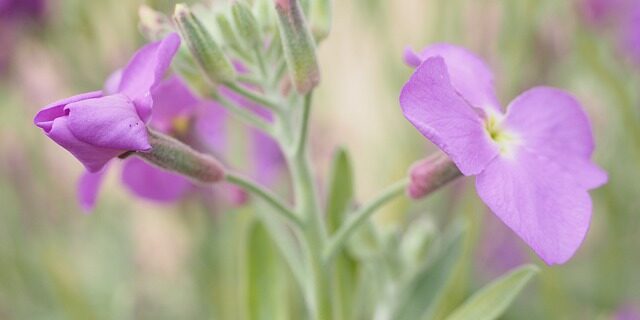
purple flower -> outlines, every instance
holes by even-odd
[[[227,111],[216,102],[197,98],[180,78],[173,76],[159,83],[151,92],[154,103],[153,116],[149,123],[150,127],[183,140],[187,143],[201,148],[206,152],[211,153],[222,159],[229,151],[227,131],[229,117]],[[134,156],[124,160],[121,176],[122,183],[134,196],[159,203],[174,203],[197,191],[214,196],[214,200],[219,200],[232,205],[241,205],[247,202],[246,191],[229,184],[223,184],[218,188],[203,187],[178,174],[162,170]],[[277,173],[281,167],[279,163],[274,163],[274,153],[280,154],[279,146],[270,138],[252,133],[251,146],[260,145],[260,151],[251,154],[252,165],[262,170],[252,169],[257,180],[262,183],[269,183],[274,180],[266,180],[263,176],[271,177]],[[94,208],[105,172],[110,165],[106,165],[104,169],[96,173],[86,172],[80,179],[78,186],[78,198],[83,209],[88,212]],[[121,72],[116,72],[107,81],[106,88],[118,88]],[[244,107],[250,107],[245,101]]]
[[[9,67],[14,48],[18,42],[26,26],[44,20],[47,9],[46,1],[42,0],[0,0],[0,46],[3,50],[0,50],[0,75],[5,74]]]
[[[615,314],[614,319],[617,320],[640,320],[640,308],[639,310],[638,305],[639,304],[627,303],[618,308],[618,309]]]
[[[28,19],[37,19],[42,18],[46,10],[46,0],[0,0],[0,18],[5,19],[14,19],[24,17]]]
[[[620,42],[621,50],[635,63],[640,65],[640,1],[635,1],[634,5],[629,9],[627,18],[621,23],[620,30]]]
[[[640,0],[585,0],[580,3],[582,15],[587,22],[596,27],[602,29],[607,26],[611,27],[614,36],[616,37],[620,52],[630,59],[633,63],[640,64]]]
[[[44,131],[46,135],[75,156],[91,172],[99,172],[111,159],[129,151],[149,151],[150,147],[145,124],[150,120],[153,103],[151,92],[162,78],[180,44],[180,37],[176,34],[171,34],[163,40],[146,45],[138,51],[119,75],[120,81],[108,80],[104,91],[96,91],[79,95],[55,102],[45,107],[35,116],[34,123]],[[113,82],[118,82],[119,86],[114,86]]]
[[[594,147],[590,123],[578,102],[570,95],[560,90],[547,87],[536,87],[523,93],[513,101],[503,114],[495,94],[492,73],[481,59],[462,48],[442,44],[428,47],[419,55],[407,51],[410,65],[422,61],[401,91],[400,102],[404,115],[423,135],[446,153],[465,176],[475,175],[477,192],[488,207],[548,264],[564,263],[573,255],[585,237],[590,221],[592,206],[588,191],[605,183],[607,175],[590,160]]]
[[[188,136],[189,124],[195,116],[199,116],[199,121],[210,123],[205,132],[198,132],[198,134],[215,137],[216,140],[225,140],[225,129],[226,111],[214,103],[201,100],[194,96],[189,89],[180,78],[174,76],[163,81],[152,89],[151,96],[154,102],[153,116],[148,124],[155,129],[164,133],[176,136]],[[162,203],[169,203],[181,200],[197,186],[188,179],[178,174],[158,168],[136,157],[131,157],[124,160],[121,177],[123,183],[131,193],[141,198]],[[78,197],[82,208],[86,211],[91,211],[95,205],[102,180],[108,166],[98,172],[86,172],[80,179],[78,187]],[[122,72],[117,71],[107,81],[106,90],[119,87]],[[219,145],[211,145],[213,153],[223,153]]]

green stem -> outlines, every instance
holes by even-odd
[[[246,124],[254,127],[268,134],[273,135],[273,129],[272,125],[256,115],[251,111],[236,105],[223,96],[218,94],[215,98],[223,107]]]
[[[234,173],[227,173],[225,178],[228,182],[239,186],[262,199],[272,206],[275,210],[278,213],[289,222],[297,227],[302,228],[303,224],[299,217],[292,211],[280,200],[276,196],[250,180]]]
[[[260,51],[257,47],[254,47],[254,50],[256,58],[262,78],[266,80],[268,76],[266,65],[262,55]]]
[[[334,236],[330,239],[328,244],[324,251],[323,258],[325,264],[330,262],[333,256],[341,249],[352,234],[372,215],[381,207],[398,196],[403,195],[408,183],[408,179],[404,179],[389,186],[370,202],[364,205],[356,212],[351,216],[349,220],[342,225],[340,227]]]
[[[307,288],[306,297],[314,320],[320,320],[331,319],[331,307],[329,293],[329,279],[327,271],[322,262],[322,254],[326,239],[326,233],[318,202],[312,171],[307,152],[308,134],[308,127],[311,104],[311,94],[306,97],[300,129],[297,136],[295,147],[286,149],[287,159],[291,173],[295,196],[296,212],[304,219],[303,240],[307,248],[306,253],[306,260],[309,273],[312,277]],[[281,114],[283,124],[288,122],[292,119],[285,114]],[[286,141],[281,141],[284,145],[291,140],[286,138]]]
[[[281,108],[279,104],[275,102],[270,100],[262,95],[255,92],[251,90],[245,88],[237,83],[233,82],[230,82],[223,84],[228,88],[238,94],[256,103],[257,103],[266,108],[276,111],[280,110]]]
[[[312,94],[310,91],[305,97],[303,109],[302,122],[294,151],[294,154],[304,154],[306,151],[307,140],[308,140],[309,123],[311,108]]]

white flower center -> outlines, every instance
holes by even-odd
[[[498,113],[493,112],[489,112],[485,120],[485,129],[491,140],[499,147],[500,153],[503,157],[513,158],[519,145],[521,144],[521,140],[518,134],[506,128],[502,125],[504,116]]]

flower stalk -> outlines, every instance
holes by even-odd
[[[223,166],[218,160],[208,155],[198,152],[187,145],[171,137],[148,128],[149,143],[153,148],[148,152],[136,152],[132,154],[135,155],[158,167],[181,174],[197,182],[206,183],[216,183],[222,181],[225,175]]]

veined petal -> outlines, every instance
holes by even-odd
[[[548,87],[537,87],[524,92],[509,105],[503,125],[518,135],[523,147],[540,156],[545,157],[554,162],[565,170],[574,180],[579,185],[587,189],[596,188],[607,182],[607,174],[596,165],[592,163],[590,159],[594,149],[594,140],[589,120],[578,101],[564,91]]]
[[[85,167],[90,172],[96,172],[102,169],[105,164],[115,157],[126,151],[127,150],[122,150],[99,147],[85,142],[79,139],[70,131],[67,117],[59,117],[53,121],[51,128],[47,134],[51,139],[74,155]]]
[[[419,66],[403,88],[400,97],[400,104],[405,116],[423,135],[446,153],[454,162],[464,175],[474,175],[480,173],[486,166],[499,152],[498,148],[490,139],[489,135],[485,132],[481,118],[474,111],[458,94],[451,83],[443,57],[434,57],[426,60]]]
[[[146,122],[150,115],[153,102],[150,91],[162,78],[166,71],[169,67],[172,59],[179,47],[180,43],[180,38],[175,32],[166,36],[163,40],[151,43],[138,50],[123,70],[119,88],[119,92],[124,94],[131,98],[134,102],[137,110],[141,119]]]
[[[590,223],[592,207],[591,200],[585,188],[576,185],[572,176],[563,168],[543,157],[522,149],[512,158],[496,157],[477,178],[476,183],[477,192],[488,207],[548,264],[561,264],[571,258],[584,239]]]
[[[122,172],[122,180],[124,184],[131,192],[137,196],[148,200],[160,202],[172,202],[180,200],[192,187],[192,183],[187,179],[177,174],[163,170],[151,165],[136,157],[131,157],[126,160]]]
[[[53,122],[56,118],[66,116],[64,109],[66,105],[75,102],[90,99],[102,97],[102,91],[94,91],[92,92],[84,93],[54,102],[42,108],[36,115],[34,119],[34,124],[42,129],[47,133],[52,129]]]
[[[67,105],[65,109],[68,114],[68,122],[70,131],[80,140],[98,147],[125,150],[146,151],[151,149],[148,139],[146,126],[139,117],[131,101],[125,96],[120,94],[93,99],[84,100]]]
[[[492,72],[482,59],[471,52],[461,47],[447,44],[434,44],[426,48],[419,54],[413,54],[405,51],[405,59],[409,65],[415,65],[420,60],[424,61],[432,57],[440,56],[445,60],[452,85],[456,90],[471,106],[485,110],[492,110],[500,112],[500,105],[496,96],[494,84],[494,77]]]
[[[90,213],[95,207],[100,188],[104,179],[104,177],[110,164],[106,164],[100,171],[96,172],[88,172],[83,173],[78,182],[77,196],[81,207],[86,213]]]

